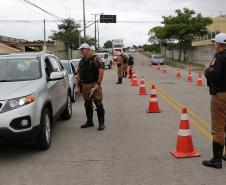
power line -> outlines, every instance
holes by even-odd
[[[60,17],[55,15],[48,11],[42,8],[36,4],[28,0],[23,0],[23,2],[24,2],[34,7],[35,7],[49,15],[55,18],[60,21],[61,21],[64,19]]]

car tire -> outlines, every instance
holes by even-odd
[[[110,70],[112,67],[112,63],[110,63],[108,67],[109,67]]]
[[[72,94],[73,92],[71,99],[72,102],[75,102],[76,100],[76,89],[74,85],[73,90]]]
[[[71,98],[68,92],[67,99],[67,103],[65,108],[61,115],[62,119],[67,120],[69,120],[71,118],[72,114],[72,107]]]
[[[50,112],[47,108],[44,108],[42,111],[41,116],[40,127],[40,131],[36,141],[36,146],[37,148],[42,150],[46,150],[50,147],[51,143],[52,127],[52,120]]]

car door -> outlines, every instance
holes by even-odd
[[[61,99],[60,103],[60,107],[63,107],[67,102],[67,98],[69,86],[69,79],[68,74],[66,70],[61,63],[56,57],[53,57],[54,60],[58,65],[61,73],[62,71],[64,74],[64,78],[60,80],[61,84],[60,89],[60,99],[61,97],[60,101]]]
[[[53,108],[53,114],[56,115],[54,114],[58,111],[59,107],[59,103],[60,102],[56,101],[59,97],[59,90],[58,81],[48,81],[48,79],[49,79],[52,72],[54,72],[54,67],[52,65],[49,57],[45,57],[44,60],[45,67],[45,71],[47,79],[47,84],[48,94],[50,95]]]
[[[61,80],[54,80],[55,84],[55,91],[56,89],[55,95],[53,101],[55,102],[56,108],[56,112],[60,111],[60,110],[62,107],[62,102],[64,101],[65,103],[65,98],[63,101],[62,98],[63,98],[62,94],[63,90],[62,91],[63,87],[63,79],[59,79]],[[49,57],[53,70],[53,72],[61,72],[60,66],[59,65],[56,59],[54,58],[56,57],[51,56]]]

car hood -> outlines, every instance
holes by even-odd
[[[41,84],[41,79],[37,80],[27,81],[7,82],[0,82],[0,100],[5,100],[12,99],[29,95],[37,91],[39,88]]]

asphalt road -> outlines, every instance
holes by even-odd
[[[201,163],[203,159],[208,159],[212,156],[211,146],[210,123],[210,112],[209,110],[210,98],[204,79],[204,86],[200,87],[195,85],[197,78],[197,71],[193,72],[194,83],[187,83],[187,71],[182,71],[182,76],[179,80],[176,76],[176,69],[168,66],[168,73],[165,74],[160,71],[156,70],[156,66],[148,67],[148,58],[140,54],[135,53],[134,56],[136,60],[135,68],[139,81],[142,74],[144,76],[147,90],[150,94],[150,86],[153,82],[156,85],[161,113],[150,114],[146,113],[150,96],[137,96],[139,87],[131,87],[129,79],[123,79],[123,84],[116,86],[116,67],[110,70],[106,69],[103,85],[104,100],[103,100],[106,111],[106,129],[102,132],[97,131],[97,122],[96,113],[94,117],[95,127],[86,129],[80,129],[80,125],[85,122],[85,115],[82,98],[79,98],[73,105],[73,116],[71,120],[65,122],[60,120],[56,122],[54,128],[51,148],[47,151],[42,152],[38,151],[27,145],[7,145],[1,146],[0,153],[0,184],[3,185],[166,185],[221,185],[226,183],[226,165],[223,161],[223,169],[219,170],[203,167]],[[169,152],[176,147],[176,143],[180,119],[180,111],[185,105],[189,110],[189,120],[192,132],[192,136],[194,147],[202,156],[195,158],[177,159]],[[144,65],[140,65],[140,61],[145,61]]]

